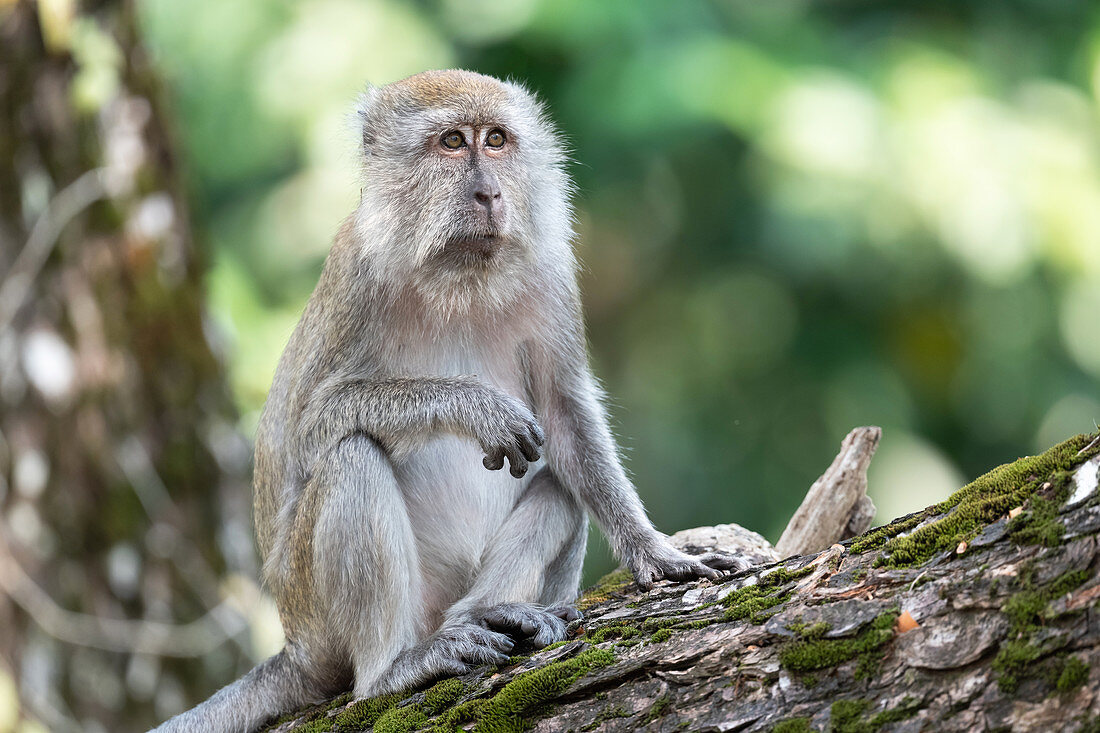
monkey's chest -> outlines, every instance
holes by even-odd
[[[395,461],[394,469],[406,502],[419,553],[425,609],[431,619],[466,594],[478,572],[486,549],[503,525],[541,464],[532,465],[524,479],[513,478],[507,469],[491,471],[483,467],[483,452],[472,438],[440,434]],[[416,337],[405,342],[390,367],[394,374],[412,376],[449,376],[472,375],[522,400],[524,386],[515,331],[506,328],[489,335],[458,329],[423,343]]]

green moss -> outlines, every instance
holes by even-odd
[[[594,730],[608,720],[614,719],[631,717],[632,713],[627,712],[623,707],[610,707],[606,708],[597,715],[593,722],[581,728],[580,731],[590,731]]]
[[[833,667],[844,662],[859,657],[861,662],[856,674],[857,680],[870,675],[877,657],[876,651],[893,638],[893,627],[898,615],[897,611],[890,611],[875,618],[864,631],[852,638],[840,639],[805,638],[787,644],[779,653],[779,659],[782,666],[796,672],[805,672]]]
[[[331,719],[333,731],[356,731],[370,728],[385,714],[408,695],[404,693],[396,693],[357,701],[353,703]]]
[[[552,650],[566,645],[571,642],[567,640],[551,643],[539,651],[543,652]]]
[[[467,690],[467,685],[457,678],[448,678],[437,683],[425,692],[423,705],[428,714],[435,715],[454,704]]]
[[[761,624],[778,611],[778,607],[791,598],[790,592],[783,592],[782,588],[812,572],[812,568],[808,566],[792,572],[782,567],[760,578],[756,584],[742,587],[725,596],[717,603],[726,609],[722,614],[720,620],[729,622],[748,618],[752,623]]]
[[[811,731],[810,724],[810,718],[806,717],[797,717],[784,720],[774,725],[771,729],[771,733],[808,733]]]
[[[800,622],[795,622],[787,624],[787,628],[799,635],[803,639],[812,640],[821,638],[832,628],[827,622],[821,622],[808,626]]]
[[[831,705],[830,712],[830,725],[829,730],[838,733],[870,733],[873,729],[870,723],[862,720],[862,715],[870,706],[870,701],[859,699],[857,700],[838,700]]]
[[[992,664],[992,669],[997,675],[998,685],[1002,691],[1010,693],[1016,690],[1020,681],[1027,675],[1028,668],[1042,655],[1041,649],[1025,640],[1010,640],[1003,643],[997,655]]]
[[[716,619],[699,619],[692,621],[678,624],[673,628],[684,630],[689,630],[700,629],[712,625],[716,622]]]
[[[1064,493],[1068,471],[1083,461],[1100,452],[1100,443],[1083,451],[1096,436],[1078,435],[1037,456],[1026,457],[992,470],[961,489],[945,501],[909,518],[872,531],[853,541],[851,551],[858,553],[881,548],[885,553],[875,564],[897,567],[917,565],[977,534],[981,527],[1002,517],[1011,509],[1031,500],[1048,480],[1052,486],[1031,503],[1029,517],[1014,526],[1014,536],[1019,541],[1048,543],[1060,539],[1061,535],[1050,522],[1057,523],[1055,515],[1065,497],[1058,498],[1059,485]],[[925,520],[938,516],[936,520],[918,527]]]
[[[1090,666],[1076,657],[1071,656],[1066,659],[1055,685],[1059,692],[1069,692],[1085,684],[1088,680]]]
[[[530,659],[530,655],[515,655],[509,657],[507,664],[508,666],[517,665],[522,663]]]
[[[770,588],[778,587],[790,583],[810,575],[813,571],[813,566],[807,565],[797,570],[789,570],[785,567],[780,567],[761,578],[758,583],[759,587]]]
[[[350,727],[341,727],[336,730],[352,730],[359,731],[371,726],[376,733],[407,733],[423,728],[431,717],[448,710],[464,695],[468,687],[458,678],[449,678],[440,681],[424,692],[423,698],[420,702],[399,706],[395,704],[383,709],[387,703],[375,706],[369,715],[363,716]],[[453,731],[458,722],[449,722],[455,715],[450,715],[445,722],[442,716],[432,730],[445,731]],[[381,698],[364,701],[370,703]],[[373,715],[374,721],[368,720]]]
[[[319,717],[305,723],[305,724],[294,729],[296,733],[327,733],[334,730],[334,725],[332,719],[325,717]]]
[[[598,580],[596,584],[584,592],[577,601],[576,605],[579,610],[583,611],[609,599],[613,594],[622,592],[633,580],[633,576],[628,569],[620,568],[607,574]]]
[[[671,695],[665,694],[655,700],[650,708],[640,722],[644,725],[656,720],[664,715],[671,703]]]
[[[1050,488],[1033,495],[1026,505],[1027,510],[1010,521],[1008,528],[1009,537],[1021,544],[1039,544],[1049,547],[1058,546],[1065,532],[1065,526],[1058,518],[1058,512],[1070,495],[1070,479],[1073,473],[1069,471],[1058,471],[1049,478]]]
[[[919,710],[921,706],[919,700],[910,696],[906,696],[897,707],[883,711],[877,714],[871,719],[871,723],[876,729],[884,725],[905,720],[915,715]]]
[[[586,640],[593,644],[601,643],[613,638],[622,639],[627,639],[643,634],[640,629],[623,621],[622,623],[614,623],[608,626],[601,628],[586,635]]]
[[[880,712],[868,719],[863,716],[871,706],[870,701],[861,699],[851,700],[838,700],[830,707],[830,731],[837,733],[873,733],[885,725],[901,721],[913,716],[920,708],[919,701],[907,695],[897,707]]]
[[[664,628],[674,627],[682,622],[676,617],[654,618],[646,618],[642,625],[643,631],[649,632]]]
[[[489,701],[482,699],[474,699],[458,704],[441,714],[431,729],[431,733],[454,733],[457,727],[477,719]]]
[[[475,730],[484,733],[517,733],[525,728],[525,717],[535,714],[549,702],[565,691],[579,678],[594,669],[611,664],[615,656],[607,649],[591,648],[574,657],[549,664],[545,667],[520,674],[506,685],[480,710]]]
[[[1080,586],[1088,580],[1090,574],[1085,570],[1065,572],[1040,588],[1031,588],[1027,572],[1021,574],[1021,584],[1025,585],[1025,589],[1009,597],[1002,607],[1002,611],[1009,619],[1012,631],[1023,632],[1032,630],[1042,623],[1043,612],[1051,601],[1062,596]]]
[[[650,640],[651,643],[662,643],[668,641],[672,634],[672,630],[669,628],[662,628],[651,635]]]
[[[1032,642],[1032,635],[1041,628],[1045,611],[1050,602],[1077,588],[1089,579],[1088,570],[1067,571],[1041,587],[1033,587],[1032,572],[1028,567],[1021,571],[1018,582],[1023,589],[1007,599],[1001,610],[1010,622],[1009,632],[992,664],[1000,689],[1008,694],[1014,692],[1022,680],[1033,675],[1035,662],[1043,656],[1043,650]]]
[[[381,716],[375,723],[373,729],[374,733],[409,733],[423,727],[427,722],[428,716],[420,705],[412,704],[404,706],[392,708]]]

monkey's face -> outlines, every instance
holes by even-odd
[[[569,183],[563,171],[564,156],[558,138],[535,99],[521,87],[469,72],[427,72],[367,93],[359,110],[362,123],[366,181],[361,211],[387,230],[386,254],[421,270],[467,273],[514,272],[538,257],[548,239],[569,242]]]
[[[508,186],[510,195],[505,199],[502,181],[508,181],[511,161],[507,158],[514,153],[515,147],[511,142],[509,133],[501,123],[477,124],[465,122],[441,133],[435,146],[429,141],[429,153],[437,179],[448,181],[444,205],[452,209],[450,234],[436,254],[458,265],[482,262],[493,259],[517,227],[509,220],[510,210],[519,194],[515,185]]]

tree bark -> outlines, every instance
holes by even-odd
[[[483,731],[856,731],[1095,730],[1100,713],[1100,500],[1097,490],[1100,436],[1080,436],[1041,455],[992,470],[943,503],[817,553],[769,563],[722,582],[664,583],[643,593],[622,569],[606,577],[579,600],[587,618],[572,627],[570,640],[497,668],[486,668],[393,698],[351,702],[347,697],[291,715],[272,730]],[[691,548],[727,542],[767,555],[758,535],[725,525],[686,532]]]
[[[202,316],[201,264],[192,238],[157,85],[136,36],[133,5],[123,0],[108,0],[85,7],[23,1],[0,4],[0,504],[4,516],[0,536],[0,675],[15,678],[24,715],[56,730],[142,728],[200,700],[216,683],[230,680],[252,663],[237,640],[245,626],[241,615],[224,605],[220,585],[232,569],[255,578],[245,484],[249,447],[235,432],[235,413]]]

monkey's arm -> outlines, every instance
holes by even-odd
[[[542,430],[526,405],[502,391],[471,376],[453,377],[416,377],[334,380],[319,389],[302,416],[298,454],[307,470],[321,451],[353,433],[367,434],[391,453],[401,454],[432,434],[447,432],[472,438],[480,444],[485,453],[484,464],[489,469],[500,469],[507,457],[512,475],[520,477],[526,473],[529,461],[538,461],[544,437]]]
[[[697,577],[718,578],[718,570],[740,570],[748,564],[733,556],[720,554],[692,557],[672,547],[666,536],[656,530],[648,518],[635,489],[622,467],[601,400],[601,393],[587,364],[587,351],[578,316],[576,324],[560,330],[555,344],[535,347],[528,357],[533,390],[547,437],[546,450],[548,464],[566,488],[577,496],[604,531],[617,555],[632,572],[639,585],[646,588],[659,578],[682,580]]]

